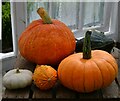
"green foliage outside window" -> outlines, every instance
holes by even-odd
[[[12,36],[11,20],[10,7],[10,2],[2,2],[2,53],[4,53],[13,51]]]

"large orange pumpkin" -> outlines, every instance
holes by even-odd
[[[90,35],[91,31],[87,31],[86,34],[84,42],[83,51],[83,53],[77,53],[69,56],[60,62],[58,69],[58,77],[62,84],[67,87],[73,90],[80,92],[91,92],[98,89],[106,87],[111,84],[113,80],[114,80],[118,73],[118,66],[115,59],[114,59],[112,55],[107,52],[100,50],[92,50],[91,52],[90,41]]]
[[[59,62],[67,56],[73,53],[74,52],[76,43],[75,44],[75,39],[74,35],[70,29],[63,23],[57,20],[53,19],[51,20],[47,13],[43,8],[39,8],[37,11],[39,15],[40,15],[42,19],[36,20],[31,23],[20,36],[18,46],[19,44],[19,50],[22,56],[28,60],[33,62],[37,64],[45,64],[54,65],[59,64]]]
[[[42,90],[46,90],[52,88],[55,84],[57,81],[57,71],[53,68],[51,66],[45,65],[37,65],[37,66],[34,71],[33,78],[34,83],[38,88]]]

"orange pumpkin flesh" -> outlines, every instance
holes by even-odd
[[[44,24],[44,16],[41,17],[43,18],[32,22],[25,30],[21,35],[19,39],[19,43],[18,44],[19,46],[19,50],[22,56],[28,60],[37,64],[44,65],[48,64],[53,65],[57,65],[63,59],[74,52],[75,48],[75,38],[73,34],[69,28],[63,23],[57,20],[53,19],[51,21],[53,22],[48,24]],[[39,9],[38,12],[40,12]],[[43,11],[42,14],[44,14]],[[46,12],[45,13],[46,15]]]
[[[52,88],[55,84],[57,81],[57,71],[50,66],[44,65],[37,65],[37,67],[35,69],[33,76],[33,80],[35,85],[42,90],[46,90]]]
[[[83,57],[83,53],[77,53],[69,56],[63,60],[62,61],[59,66],[58,69],[58,77],[63,85],[73,90],[80,92],[91,92],[95,90],[97,90],[101,88],[108,87],[106,86],[110,85],[117,75],[118,71],[118,67],[116,62],[112,55],[104,51],[100,50],[93,50],[92,52],[91,50],[91,55],[88,59],[84,59]]]

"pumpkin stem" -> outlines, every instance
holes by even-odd
[[[16,71],[16,73],[20,73],[19,68],[17,68]]]
[[[90,59],[91,57],[91,44],[90,39],[92,31],[90,30],[86,32],[83,45],[83,59]]]
[[[44,24],[52,24],[52,21],[50,17],[46,11],[43,7],[40,7],[37,11],[37,12],[40,16],[42,19]]]

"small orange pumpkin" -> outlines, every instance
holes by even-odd
[[[51,66],[43,65],[37,65],[34,71],[33,76],[33,80],[35,85],[42,90],[46,90],[52,88],[55,84],[57,81],[57,71],[53,68]]]
[[[38,12],[39,16],[40,15],[42,19],[36,20],[31,23],[20,36],[18,44],[20,53],[23,57],[30,61],[40,65],[58,65],[62,59],[63,59],[69,55],[73,53],[74,53],[75,47],[76,44],[74,35],[70,29],[63,23],[55,19],[53,19],[51,20],[47,13],[43,8],[39,8],[37,12]]]
[[[93,50],[91,51],[90,43],[90,39],[91,31],[87,31],[86,34],[84,42],[83,51],[83,53],[77,53],[69,56],[63,60],[62,61],[59,65],[58,70],[58,77],[62,84],[67,87],[73,90],[80,92],[91,92],[98,89],[106,87],[111,84],[113,80],[114,80],[118,73],[118,66],[115,59],[114,59],[112,55],[107,52],[100,50]]]

